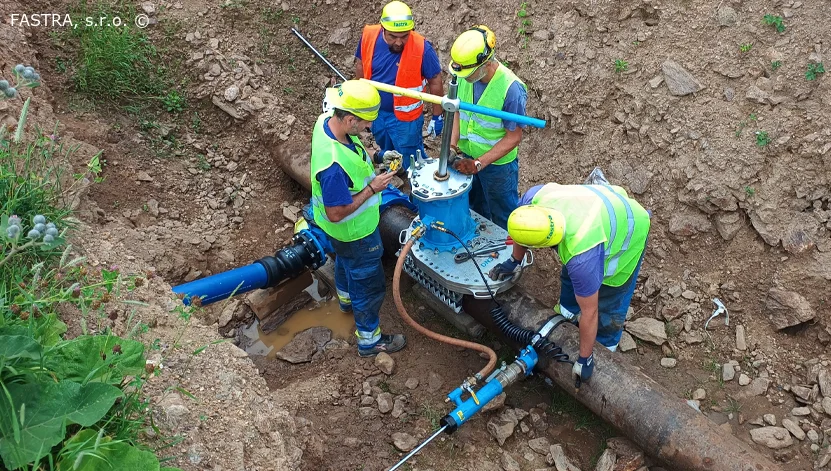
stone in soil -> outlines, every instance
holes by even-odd
[[[736,348],[741,351],[747,351],[747,346],[745,334],[745,329],[743,325],[736,325]]]
[[[750,384],[751,382],[750,378],[745,374],[743,373],[742,372],[739,376],[738,382],[740,386],[746,386]]]
[[[405,382],[405,387],[408,389],[413,390],[417,388],[419,384],[419,380],[416,378],[408,378]]]
[[[489,420],[486,427],[489,433],[496,439],[500,446],[504,445],[506,439],[513,435],[515,429],[518,423],[518,420],[512,409],[507,409]]]
[[[390,376],[393,372],[395,367],[395,361],[390,355],[385,352],[382,352],[375,356],[374,364],[385,374]]]
[[[626,323],[625,329],[635,337],[659,346],[666,342],[667,338],[664,323],[655,319],[649,318],[640,318]]]
[[[557,471],[581,471],[577,467],[572,464],[566,456],[562,446],[558,444],[559,445],[552,445],[549,450],[549,453],[546,459],[547,463],[551,465],[554,465]]]
[[[805,298],[798,293],[777,288],[771,288],[768,292],[766,303],[766,310],[769,316],[771,322],[777,330],[780,330],[806,322],[814,319],[815,313],[813,309]]]
[[[726,363],[722,365],[722,378],[724,382],[731,381],[734,379],[736,373],[734,367],[732,363]]]
[[[793,440],[788,430],[781,427],[768,426],[755,429],[750,431],[751,438],[755,443],[760,444],[772,449],[780,449],[788,447],[793,444]]]
[[[765,423],[772,426],[778,425],[777,424],[776,416],[773,414],[764,414],[763,417],[764,423]]]
[[[672,95],[679,96],[683,96],[700,91],[704,88],[699,81],[679,64],[670,60],[666,60],[662,65],[662,71],[667,87]]]
[[[402,452],[408,452],[415,448],[418,444],[418,440],[414,437],[406,433],[396,432],[391,435],[395,448]]]
[[[289,343],[276,353],[276,357],[294,364],[307,362],[311,361],[313,355],[327,343],[331,340],[332,331],[327,328],[318,326],[319,327],[313,327],[297,334]]]
[[[504,471],[522,471],[518,462],[508,452],[504,452],[500,459],[500,463]]]
[[[826,397],[822,399],[821,405],[824,411],[827,415],[831,416],[831,397]]]
[[[824,368],[818,372],[818,382],[822,396],[827,397],[831,397],[831,369],[827,368]]]
[[[503,407],[505,402],[506,397],[506,393],[502,392],[490,401],[483,407],[481,412],[485,412],[497,410]]]
[[[635,341],[629,333],[624,331],[621,336],[619,345],[619,349],[623,352],[625,352],[636,349],[637,345]]]
[[[613,450],[607,448],[602,454],[598,460],[595,467],[595,471],[615,471],[616,463],[616,456]]]
[[[745,399],[756,396],[761,396],[765,394],[770,384],[770,380],[767,378],[756,378],[750,382],[749,385],[742,390],[736,395],[735,399],[739,400],[741,399]]]
[[[550,446],[549,440],[543,436],[539,438],[532,439],[528,441],[529,448],[535,452],[545,457],[549,452]]]
[[[700,233],[708,232],[712,229],[712,225],[706,215],[699,213],[682,213],[674,213],[669,222],[669,230],[671,234],[682,237],[688,237]]]
[[[786,429],[797,439],[801,441],[805,439],[806,436],[804,431],[793,421],[786,418],[782,420],[782,426]]]
[[[428,378],[428,391],[435,392],[439,390],[443,386],[443,381],[442,377],[433,371],[430,371]]]
[[[393,409],[393,399],[392,394],[388,393],[389,392],[385,392],[378,395],[377,399],[379,411],[383,414],[390,413]]]
[[[706,390],[702,388],[700,388],[695,390],[692,394],[692,399],[700,401],[706,398]]]
[[[667,368],[674,368],[677,364],[677,360],[674,358],[665,357],[660,360],[660,363],[662,367]]]

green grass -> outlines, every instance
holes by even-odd
[[[74,57],[61,60],[57,65],[58,69],[68,72],[75,91],[85,96],[99,106],[115,103],[136,105],[140,103],[144,105],[158,104],[169,111],[181,111],[185,102],[172,77],[171,66],[174,62],[163,58],[159,50],[143,30],[128,22],[120,27],[84,27],[83,17],[132,18],[136,16],[134,7],[119,3],[109,5],[101,3],[94,4],[83,2],[71,8],[73,21],[78,23],[79,27],[71,29],[56,39],[64,42],[64,46],[76,52]],[[178,31],[182,29],[181,22],[172,21],[163,24],[162,33],[166,42],[171,43]]]
[[[420,411],[421,415],[426,418],[429,422],[431,426],[432,431],[438,430],[440,426],[440,420],[445,414],[439,409],[434,408],[429,402],[425,402],[421,404]]]
[[[772,61],[771,64],[771,69],[774,71],[778,70],[781,66],[782,65],[781,61]]]
[[[745,43],[740,45],[740,52],[745,53],[749,52],[752,49],[753,45],[752,43]]]
[[[763,22],[767,25],[774,26],[774,27],[778,33],[783,33],[786,29],[781,16],[777,16],[766,14],[763,18]]]
[[[615,73],[622,73],[627,71],[629,66],[628,62],[624,60],[620,59],[616,59],[614,63],[614,67]]]
[[[815,80],[819,74],[825,73],[824,65],[820,62],[821,63],[809,63],[806,71],[805,76],[806,80],[811,81]]]
[[[768,145],[772,140],[769,135],[767,131],[761,130],[755,131],[756,145],[762,148]]]

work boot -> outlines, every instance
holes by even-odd
[[[342,313],[348,314],[352,314],[353,312],[352,304],[350,303],[345,303],[339,302],[339,308]]]
[[[358,352],[360,357],[372,357],[382,352],[393,353],[402,350],[406,344],[405,336],[401,334],[388,335],[382,334],[377,344],[373,347],[364,349],[359,347]]]

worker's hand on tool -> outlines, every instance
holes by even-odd
[[[585,382],[592,376],[595,363],[592,352],[587,358],[578,355],[578,360],[574,364],[574,365],[572,370],[576,383],[579,377],[579,382]]]
[[[495,266],[489,273],[490,278],[494,280],[499,281],[518,278],[519,274],[521,273],[522,267],[521,261],[516,261],[512,255],[509,259]]]
[[[376,175],[374,179],[370,181],[369,185],[371,189],[378,193],[385,189],[395,175],[395,172],[386,172]]]
[[[466,175],[473,175],[479,172],[479,168],[476,164],[476,161],[472,159],[459,159],[454,163],[453,168],[459,172]]]
[[[443,127],[443,115],[434,116],[434,115],[428,125],[427,130],[427,135],[430,137],[436,137],[441,135]]]

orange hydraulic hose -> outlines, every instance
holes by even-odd
[[[407,312],[402,301],[400,293],[400,280],[403,269],[404,262],[414,243],[417,237],[411,237],[409,241],[404,245],[398,257],[394,272],[392,290],[394,300],[397,310],[404,321],[416,330],[428,337],[451,345],[458,346],[482,352],[488,355],[489,360],[485,367],[476,374],[479,379],[485,379],[493,370],[497,362],[497,355],[491,348],[477,343],[454,338],[433,332],[417,323]]]

